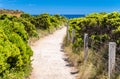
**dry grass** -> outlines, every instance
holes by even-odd
[[[88,62],[86,63],[88,64],[84,64],[84,52],[82,51],[78,53],[77,54],[72,52],[72,46],[67,46],[69,47],[64,47],[64,49],[66,53],[67,57],[68,55],[69,63],[70,61],[73,65],[74,66],[79,70],[78,77],[76,78],[81,79],[88,79],[94,76],[95,74],[96,76],[96,71],[93,64]],[[90,55],[90,54],[89,53],[89,55]],[[91,54],[91,56],[92,56],[92,55]]]
[[[66,53],[67,57],[68,55],[69,62],[72,62],[73,66],[74,66],[79,70],[78,79],[108,79],[106,71],[105,73],[101,73],[105,70],[102,69],[104,69],[103,64],[104,64],[101,59],[100,57],[96,57],[99,55],[95,53],[90,50],[89,49],[88,55],[88,59],[86,63],[84,63],[84,52],[82,51],[78,53],[77,54],[72,52],[72,47],[70,46],[66,47],[64,47],[64,49]]]
[[[23,13],[17,13],[19,14],[15,13],[17,14],[9,14],[5,13],[8,15],[12,16],[21,17],[19,16]]]
[[[45,37],[45,36],[49,35],[49,32],[46,30],[37,30],[38,36],[36,37],[30,37],[29,39],[29,43],[28,41],[29,45],[31,45],[35,42],[41,38]]]
[[[60,30],[61,28],[55,29],[51,31],[51,33],[48,30],[37,29],[38,36],[37,37],[31,37],[29,38],[29,45],[32,45],[35,42],[40,39],[39,39],[51,34],[53,34],[56,30]],[[62,27],[63,28],[63,27]]]
[[[116,78],[119,79],[120,79],[120,75]]]
[[[94,72],[96,72],[92,63],[88,63],[90,64],[87,64],[80,66],[79,70],[80,70],[79,76],[78,79],[88,79],[95,75],[96,73]]]
[[[70,47],[65,47],[64,49],[65,53],[68,57],[68,61],[72,63],[73,66],[77,67],[78,66],[80,62],[82,62],[83,56],[81,55],[80,57],[78,54],[72,53],[72,46],[68,46]],[[82,61],[80,61],[80,60],[81,60]]]
[[[106,66],[107,67],[107,65],[106,65],[107,63],[105,63],[107,60],[104,61],[103,57],[103,53],[97,52],[97,53],[94,51],[90,49],[89,50],[88,55],[88,59],[86,63],[84,63],[84,53],[82,47],[81,50],[77,53],[75,53],[72,47],[72,45],[68,44],[66,44],[66,37],[64,40],[64,52],[65,50],[67,57],[68,55],[68,61],[79,70],[78,77],[76,78],[81,79],[108,79],[108,75],[106,74],[108,74]]]

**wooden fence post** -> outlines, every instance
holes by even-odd
[[[75,38],[74,40],[75,35],[75,31],[76,30],[72,29],[72,43],[74,43],[74,42]]]
[[[84,62],[86,62],[88,57],[88,34],[84,34]]]
[[[67,26],[67,41],[70,41],[70,35],[69,30],[69,26]]]
[[[116,43],[114,42],[109,42],[109,60],[108,64],[109,62],[108,69],[108,73],[109,79],[112,79],[113,76],[112,73],[115,72],[115,63],[116,51]]]

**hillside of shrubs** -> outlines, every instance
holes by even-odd
[[[73,28],[75,31],[75,35],[74,40],[75,41],[71,42],[72,41],[67,39],[68,37],[64,40],[64,46],[66,53],[67,51],[66,55],[68,56],[68,60],[73,66],[77,67],[79,72],[78,79],[108,79],[108,47],[109,42],[116,42],[117,46],[116,51],[116,62],[115,71],[113,74],[113,78],[111,79],[120,79],[120,13],[116,12],[111,12],[113,13],[94,13],[86,15],[85,17],[79,18],[70,19],[69,22],[69,26],[68,31],[70,34],[70,39],[72,38],[72,32]],[[87,33],[89,38],[88,39],[88,58],[86,64],[84,62],[84,34]]]
[[[33,37],[36,37],[37,39],[39,32],[38,34],[37,29],[43,30],[41,31],[47,30],[48,34],[50,32],[52,32],[59,28],[66,23],[67,20],[64,17],[57,15],[42,14],[36,16],[32,16],[29,14],[24,13],[20,15],[20,17],[13,16],[5,14],[1,14],[0,17],[0,79],[25,79],[29,76],[32,69],[31,64],[31,60],[30,58],[33,54],[33,52],[30,47],[28,43],[28,40]]]
[[[7,14],[8,15],[20,17],[20,15],[24,13],[23,11],[17,10],[4,9],[0,9],[0,14]]]

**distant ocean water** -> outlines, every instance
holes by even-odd
[[[85,15],[81,14],[61,14],[61,16],[63,16],[69,19],[76,18],[85,17]],[[38,16],[36,15],[31,15],[34,16]]]
[[[69,19],[76,18],[85,17],[85,15],[60,15],[63,16]]]

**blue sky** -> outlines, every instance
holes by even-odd
[[[15,9],[21,10],[27,13],[34,14],[48,13],[53,14],[86,14],[94,12],[105,12],[120,11],[120,0],[0,0],[0,8],[10,9],[17,10]]]

